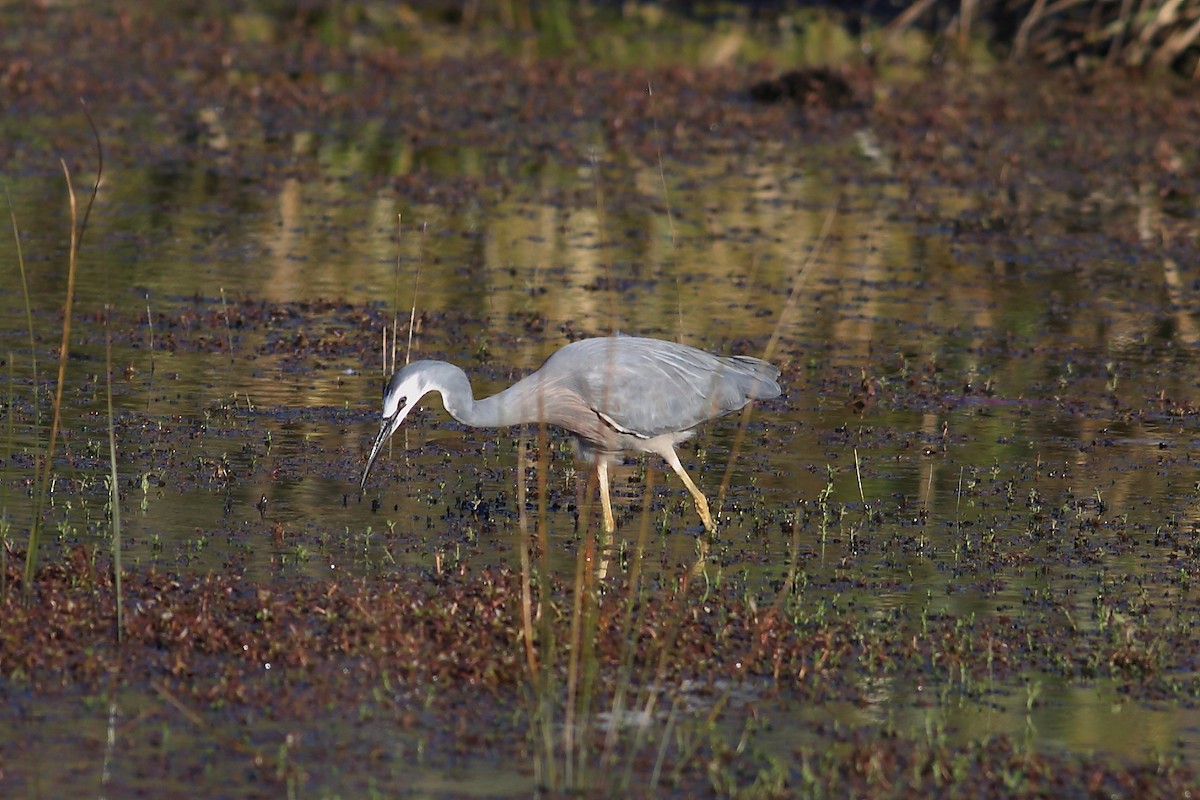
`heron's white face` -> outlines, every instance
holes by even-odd
[[[389,437],[397,430],[420,399],[432,389],[423,374],[413,368],[418,365],[413,363],[394,375],[384,391],[381,426],[372,446],[360,484],[360,491],[365,487],[365,483],[373,464]]]

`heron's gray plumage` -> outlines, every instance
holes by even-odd
[[[362,486],[383,444],[426,392],[440,392],[447,412],[462,423],[478,427],[500,427],[526,423],[546,423],[574,433],[583,455],[600,469],[607,527],[612,526],[607,494],[607,462],[624,450],[660,453],[690,487],[707,527],[712,526],[704,499],[681,467],[673,447],[693,434],[693,428],[706,420],[743,408],[752,399],[772,399],[780,394],[777,368],[763,360],[745,356],[722,357],[692,347],[656,339],[618,336],[579,340],[553,353],[539,369],[498,394],[476,402],[467,376],[460,368],[442,361],[417,361],[394,374],[384,394],[384,419],[363,473]]]
[[[609,337],[583,340],[566,346],[550,357],[543,368],[556,367],[558,359],[577,366],[567,370],[575,383],[574,387],[587,404],[621,430],[645,438],[688,430],[706,420],[743,408],[750,399],[769,399],[780,395],[780,388],[776,382],[780,370],[765,362],[744,356],[722,357],[695,348],[666,341],[631,337]]]

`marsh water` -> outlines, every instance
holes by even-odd
[[[517,523],[523,512],[544,523],[564,578],[599,515],[563,436],[552,431],[541,454],[537,430],[473,430],[454,422],[432,396],[397,435],[358,497],[365,450],[378,427],[380,393],[391,358],[445,358],[467,369],[478,397],[502,389],[571,339],[615,331],[677,340],[717,352],[764,355],[783,369],[784,396],[704,426],[683,454],[684,464],[722,511],[703,572],[709,582],[767,602],[796,568],[801,601],[816,615],[854,616],[870,628],[950,620],[1010,633],[1038,654],[999,675],[973,674],[932,659],[922,678],[865,669],[853,697],[793,695],[765,676],[746,680],[737,697],[765,721],[751,743],[780,757],[820,743],[823,725],[870,726],[953,743],[1003,733],[1036,750],[1200,767],[1200,720],[1192,620],[1198,489],[1196,266],[1185,235],[1159,246],[1166,225],[1196,225],[1195,205],[1169,206],[1160,192],[1090,182],[1052,154],[1074,150],[1069,121],[1026,132],[989,118],[987,137],[1042,153],[1002,195],[958,176],[901,174],[896,161],[919,145],[898,144],[870,114],[815,133],[786,110],[760,110],[730,91],[715,99],[750,124],[637,99],[638,145],[604,112],[552,116],[529,145],[502,119],[467,132],[397,136],[395,111],[355,120],[323,113],[302,124],[201,102],[179,130],[159,130],[146,108],[93,109],[109,157],[80,251],[58,447],[41,559],[53,562],[78,547],[109,548],[106,358],[110,356],[125,569],[197,576],[235,570],[248,581],[283,582],[519,568]],[[21,241],[0,246],[0,353],[4,361],[6,543],[22,544],[30,524],[33,463],[47,436],[67,280],[69,229],[65,183],[53,149],[33,140],[2,178]],[[94,784],[113,705],[19,694],[24,724],[0,735],[22,797]],[[642,519],[652,525],[650,563],[664,567],[694,560],[704,536],[685,490],[656,459],[631,459],[615,475],[618,534],[606,547],[619,563]],[[56,131],[82,203],[96,174],[85,120],[24,105],[4,135]],[[408,786],[426,795],[526,793],[525,772],[467,757]],[[420,733],[353,733],[353,748],[316,723],[299,736],[370,752],[376,735],[393,748],[381,786],[425,747]],[[128,721],[159,700],[128,690],[115,701]],[[547,502],[536,501],[534,462],[548,464]],[[327,794],[355,782],[335,769],[318,784]],[[1135,128],[1130,151],[1150,151],[1156,134]],[[769,130],[749,133],[755,114],[770,114]],[[958,164],[951,132],[941,157]]]

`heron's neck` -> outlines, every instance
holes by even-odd
[[[448,413],[462,423],[476,427],[504,427],[537,421],[538,416],[534,393],[537,378],[530,376],[496,394],[481,400],[476,401],[469,380],[463,370],[446,363],[447,368],[440,377],[443,405]]]

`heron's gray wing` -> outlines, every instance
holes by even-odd
[[[579,341],[562,349],[542,368],[560,376],[569,375],[582,400],[621,431],[645,437],[687,430],[710,418],[742,408],[750,399],[778,397],[778,369],[762,360],[746,357],[721,357],[687,346],[661,340],[630,337],[610,337]]]

